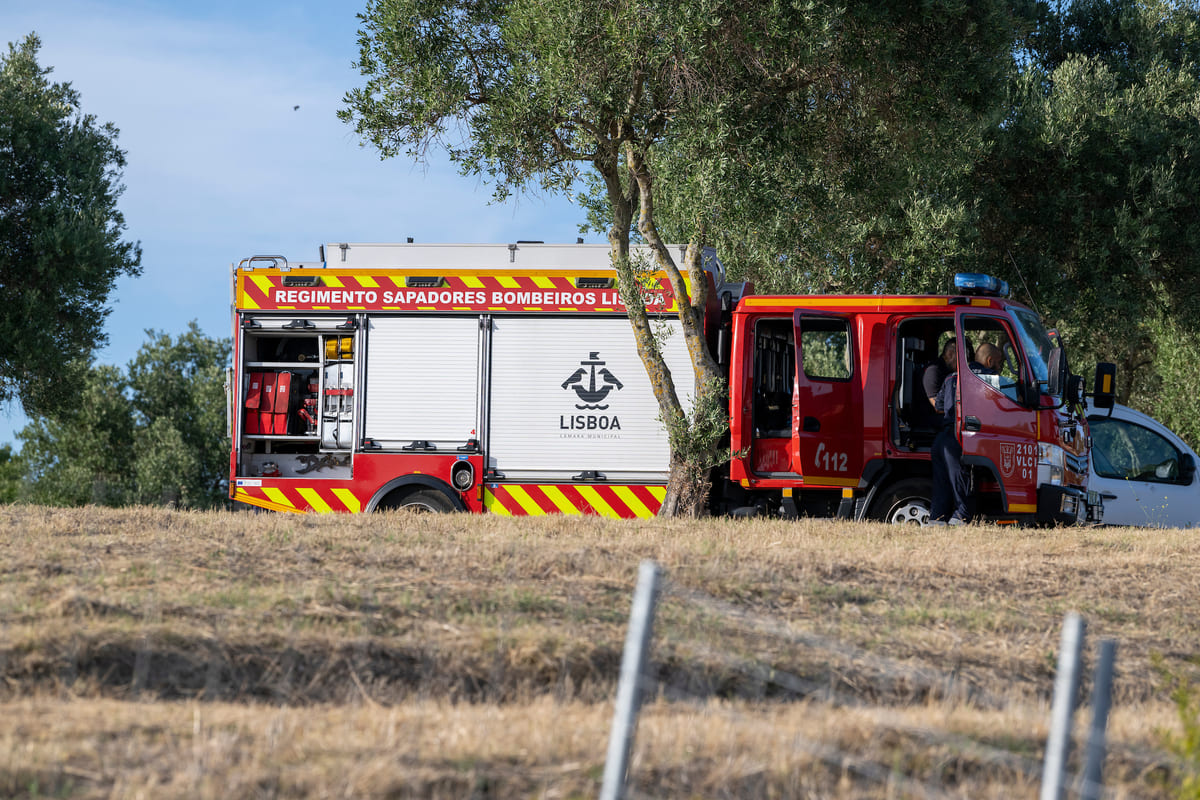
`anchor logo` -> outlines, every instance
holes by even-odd
[[[576,404],[576,408],[581,409],[604,410],[608,408],[608,404],[600,405],[614,388],[620,390],[624,386],[605,366],[606,362],[599,359],[599,352],[590,352],[590,358],[580,362],[581,366],[562,384],[562,389],[573,388],[582,404]],[[598,375],[602,382],[598,386],[597,381]]]

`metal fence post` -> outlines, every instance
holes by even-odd
[[[1106,729],[1111,702],[1116,643],[1113,639],[1100,641],[1097,663],[1095,667],[1092,700],[1092,719],[1086,749],[1085,764],[1082,779],[1081,795],[1084,800],[1098,800],[1102,797],[1103,789],[1102,769],[1106,753]]]
[[[641,699],[641,684],[653,623],[660,571],[654,562],[647,560],[640,563],[639,572],[623,654],[615,707],[600,795],[600,800],[619,800],[623,797],[637,714]]]
[[[1047,741],[1041,789],[1040,800],[1058,800],[1062,797],[1064,771],[1070,747],[1071,725],[1079,684],[1079,671],[1084,633],[1084,622],[1078,613],[1071,612],[1066,615],[1063,626],[1051,714],[1051,727]]]

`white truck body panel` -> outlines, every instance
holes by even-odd
[[[665,480],[669,466],[669,442],[645,368],[638,356],[630,323],[626,318],[543,317],[539,318],[506,317],[493,320],[490,385],[489,466],[510,479],[568,479],[585,471],[602,472],[607,480]],[[663,342],[664,357],[674,376],[682,376],[688,385],[675,384],[686,409],[692,407],[691,366],[678,322],[662,323],[673,332]]]
[[[404,447],[415,441],[427,441],[440,448],[461,446],[476,436],[479,416],[478,403],[480,372],[479,359],[480,321],[477,315],[438,317],[371,317],[367,334],[364,424],[363,435],[385,447]]]

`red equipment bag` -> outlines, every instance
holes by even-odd
[[[274,432],[273,420],[275,396],[276,372],[262,372],[262,398],[260,403],[259,424],[260,433],[269,434]]]
[[[250,372],[249,377],[249,384],[244,405],[245,409],[244,428],[244,434],[257,434],[261,432],[260,419],[260,410],[263,379],[263,372]]]
[[[282,371],[276,374],[275,392],[273,409],[273,424],[271,433],[284,435],[288,433],[293,394],[292,373],[287,371]]]

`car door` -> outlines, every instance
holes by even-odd
[[[1005,315],[967,308],[955,310],[958,344],[957,396],[958,400],[957,427],[963,450],[963,462],[972,465],[986,465],[1003,485],[1008,513],[1032,514],[1037,512],[1037,415],[1017,401],[1020,382],[1028,380],[1025,358],[1013,333],[1010,321]],[[1005,356],[1004,363],[998,372],[981,371],[973,356],[985,344],[998,348]]]
[[[857,359],[852,317],[799,309],[793,315],[796,366],[796,397],[792,420],[792,470],[802,476],[806,485],[852,487],[858,486],[863,464],[862,366]]]
[[[1171,432],[1153,419],[1118,405],[1111,416],[1097,411],[1088,416],[1092,440],[1092,472],[1088,488],[1102,494],[1104,501],[1104,522],[1113,525],[1157,527],[1194,527],[1200,524],[1200,486],[1195,471],[1196,455]]]

